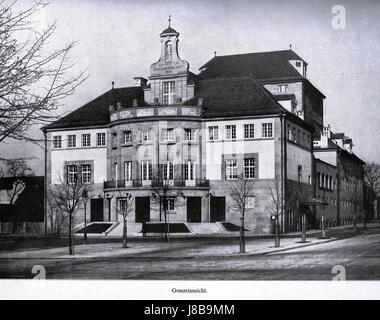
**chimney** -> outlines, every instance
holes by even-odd
[[[203,98],[198,98],[198,103],[197,104],[198,106],[202,106],[203,104]]]
[[[114,112],[114,106],[113,105],[109,105],[109,111],[110,113]]]

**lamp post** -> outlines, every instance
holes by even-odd
[[[280,243],[279,228],[279,215],[278,213],[271,216],[271,220],[274,221],[275,227],[275,247],[280,247]]]
[[[110,223],[111,221],[111,201],[113,197],[113,196],[107,193],[106,196],[107,201],[108,199],[108,219]]]
[[[321,229],[322,233],[321,238],[324,239],[326,238],[325,221],[324,222],[325,210],[325,205],[326,207],[325,201],[325,197],[323,197],[322,211],[321,224]]]
[[[82,194],[82,198],[84,205],[84,240],[86,244],[87,242],[87,226],[86,210],[86,206],[88,199],[88,191],[85,189],[84,189]]]

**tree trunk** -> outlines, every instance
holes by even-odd
[[[127,245],[127,220],[124,220],[123,231],[123,247],[125,248],[129,247]]]
[[[73,254],[72,241],[72,217],[70,213],[69,216],[69,254],[71,255]]]
[[[245,238],[244,217],[245,216],[241,217],[240,235],[240,253],[245,253]]]
[[[304,243],[306,242],[306,216],[304,213],[301,217],[302,221],[302,237],[301,242]]]

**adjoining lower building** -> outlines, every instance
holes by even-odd
[[[234,208],[229,186],[241,175],[256,182],[246,215],[246,228],[256,233],[273,233],[270,207],[273,201],[270,196],[270,187],[279,186],[278,200],[281,208],[281,232],[298,230],[303,201],[308,204],[316,200],[313,143],[323,135],[323,95],[306,77],[307,63],[292,50],[214,57],[201,68],[198,74],[189,71],[189,63],[178,56],[179,33],[170,26],[160,34],[161,48],[160,60],[150,66],[150,77],[135,77],[135,86],[112,89],[43,129],[46,139],[46,184],[72,183],[78,174],[89,187],[88,222],[108,222],[113,223],[111,235],[121,234],[121,217],[117,210],[129,196],[133,199],[133,209],[128,218],[128,231],[132,234],[139,234],[142,222],[159,223],[164,221],[163,208],[167,210],[169,223],[183,223],[191,233],[221,232],[240,224],[240,213]],[[155,195],[157,177],[165,182],[169,191],[166,203],[159,203]],[[318,225],[315,206],[308,206],[310,226]],[[75,215],[78,226],[83,222],[83,207]]]

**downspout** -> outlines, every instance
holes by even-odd
[[[337,226],[341,225],[340,224],[340,150],[338,150],[337,153],[337,214],[336,212]]]
[[[281,150],[281,168],[280,172],[281,172],[280,178],[281,184],[281,220],[280,218],[281,224],[281,233],[285,233],[284,216],[284,211],[285,191],[285,177],[284,148],[285,150],[284,141],[284,114],[280,112],[280,121],[281,127],[280,138],[281,144],[280,142]]]
[[[47,235],[47,135],[46,131],[43,132],[44,136],[45,143],[44,158],[44,231],[46,237]]]

